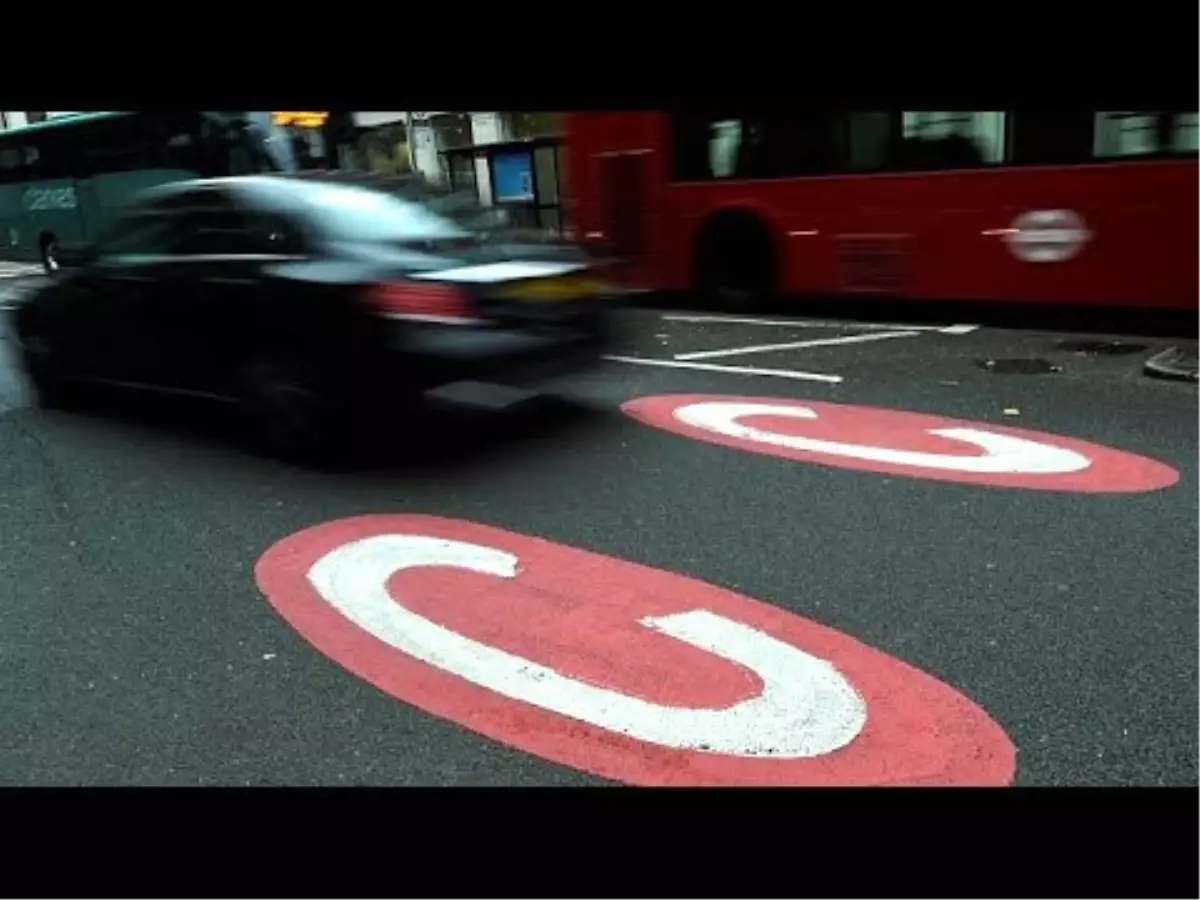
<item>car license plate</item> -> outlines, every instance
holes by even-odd
[[[525,302],[562,302],[582,299],[603,293],[603,285],[592,279],[575,277],[576,278],[547,278],[524,281],[499,290],[499,296],[503,299]]]

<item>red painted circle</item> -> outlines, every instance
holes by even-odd
[[[1181,477],[1175,469],[1152,459],[1081,440],[1048,433],[906,411],[782,398],[679,394],[646,396],[623,403],[622,411],[645,424],[691,438],[743,450],[803,462],[910,477],[992,486],[1083,493],[1128,493],[1152,491],[1174,485]],[[1016,438],[1060,452],[1066,451],[1086,457],[1089,465],[1080,471],[1046,473],[1020,472],[967,472],[875,459],[860,459],[827,450],[774,445],[745,437],[726,434],[679,420],[677,412],[699,403],[758,404],[812,410],[816,417],[805,420],[779,415],[747,415],[737,421],[757,429],[806,440],[960,458],[984,457],[982,448],[963,441],[929,433],[935,429],[969,429],[1009,438]]]
[[[257,583],[277,612],[325,655],[390,695],[498,741],[546,759],[607,778],[640,785],[1007,785],[1015,774],[1015,750],[1003,730],[967,698],[927,674],[843,634],[770,605],[679,575],[475,523],[417,515],[380,515],[329,522],[289,536],[268,549],[256,566]],[[519,560],[514,578],[504,578],[435,566],[406,569],[385,580],[389,600],[449,631],[553,670],[573,680],[667,707],[720,710],[757,697],[764,689],[757,671],[649,629],[639,619],[700,610],[748,627],[833,665],[866,706],[866,723],[848,744],[820,756],[784,759],[721,754],[648,742],[506,696],[407,654],[351,621],[317,591],[308,574],[331,551],[380,535],[416,535],[480,545],[513,554]]]

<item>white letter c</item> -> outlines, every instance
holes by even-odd
[[[744,424],[737,420],[747,416],[771,416],[811,420],[819,417],[809,407],[790,405],[715,401],[690,404],[676,409],[673,415],[683,423],[718,434],[793,449],[880,463],[981,474],[1061,474],[1081,471],[1092,464],[1088,458],[1074,451],[1017,437],[966,427],[928,429],[928,434],[966,442],[982,449],[983,455],[963,455],[912,451],[781,434]]]
[[[569,678],[550,668],[461,635],[406,608],[386,590],[386,582],[396,572],[413,567],[446,566],[502,578],[516,578],[518,559],[510,553],[481,545],[417,535],[386,534],[360,539],[329,552],[312,566],[307,577],[320,596],[354,624],[403,653],[493,692],[614,732],[666,747],[747,757],[807,758],[829,753],[850,743],[864,727],[867,713],[863,700],[833,665],[751,627],[702,609],[640,619],[642,625],[755,671],[765,685],[760,695],[723,709],[690,709],[662,705]]]

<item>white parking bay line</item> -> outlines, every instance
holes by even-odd
[[[686,369],[734,374],[768,376],[836,384],[843,382],[842,376],[788,370],[772,369],[687,362],[674,360],[665,360],[609,355],[604,357],[605,360],[639,365]]]
[[[673,358],[678,361],[686,361],[727,356],[817,347],[869,342],[893,338],[919,336],[920,332],[912,330],[900,331],[880,332],[794,342],[760,345],[676,354]]]
[[[846,320],[841,321],[794,319],[767,319],[731,316],[678,314],[664,314],[661,318],[666,321],[700,324],[708,323],[717,324],[740,324],[778,327],[855,329],[862,330],[902,330],[933,332],[955,335],[963,335],[978,329],[979,325],[961,324],[946,326],[934,325],[869,323]]]

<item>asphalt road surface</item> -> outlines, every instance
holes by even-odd
[[[1072,335],[1009,330],[798,320],[726,321],[678,313],[629,311],[619,360],[546,386],[572,402],[485,413],[454,409],[395,426],[396,437],[356,471],[306,472],[245,453],[219,421],[193,412],[104,401],[75,414],[33,408],[4,334],[0,338],[0,720],[5,723],[0,785],[588,785],[615,781],[476,732],[387,692],[320,650],[264,597],[254,566],[275,543],[313,525],[368,514],[426,514],[485,525],[698,579],[823,625],[928,674],[981,709],[1016,748],[1016,785],[1197,785],[1197,398],[1195,385],[1146,378],[1140,363],[1166,341],[1128,337],[1104,354],[1063,348]],[[914,476],[902,465],[887,472],[786,458],[666,431],[622,413],[621,404],[639,397],[675,394],[722,395],[905,411],[1063,436],[1158,461],[1179,474],[1176,483],[1147,490],[1043,490]],[[624,602],[619,576],[581,568],[561,576]],[[888,432],[868,411],[860,415],[857,443]],[[1113,484],[1133,476],[1126,457],[1104,469]],[[610,647],[592,662],[613,667],[621,655]]]

